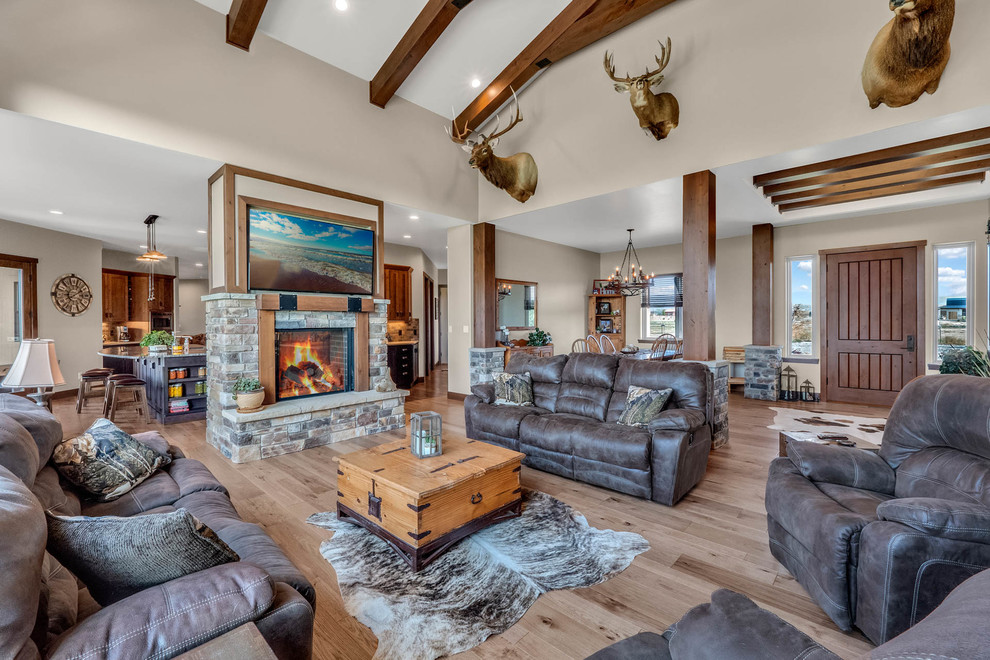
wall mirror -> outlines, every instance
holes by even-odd
[[[537,326],[537,283],[524,281],[501,279],[497,279],[496,284],[498,295],[498,327],[505,326],[511,331],[532,330]]]

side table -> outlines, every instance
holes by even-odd
[[[816,432],[802,431],[781,431],[779,434],[779,456],[783,457],[787,455],[787,443],[789,440],[810,442],[820,444],[844,446],[833,440],[823,440],[818,438]],[[855,448],[873,452],[879,452],[881,446],[877,443],[874,443],[851,436],[849,438],[856,443]]]

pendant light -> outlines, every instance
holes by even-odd
[[[167,255],[157,250],[155,224],[159,216],[157,215],[149,215],[144,222],[146,226],[148,250],[136,259],[140,262],[158,262],[167,259]]]

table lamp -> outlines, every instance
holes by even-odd
[[[62,385],[65,381],[60,371],[54,345],[54,341],[49,339],[25,339],[21,343],[13,364],[7,375],[0,384],[5,387],[14,388],[37,387],[37,393],[27,395],[40,406],[45,405],[44,398],[44,388]]]

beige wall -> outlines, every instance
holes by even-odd
[[[224,43],[225,16],[191,0],[89,0],[79,3],[56,0],[6,0],[0,4],[0,24],[6,27],[0,49],[0,106],[10,110],[137,141],[312,182],[458,218],[473,219],[477,216],[477,174],[464,165],[463,153],[443,135],[443,118],[395,96],[385,112],[368,103],[368,83],[258,32],[248,53]]]
[[[537,282],[537,325],[553,337],[556,353],[568,353],[574,340],[587,335],[587,304],[592,282],[597,275],[600,264],[600,254],[539,240],[508,232],[496,230],[496,278]],[[525,338],[530,331],[510,332],[512,338]]]
[[[538,80],[519,95],[525,122],[501,139],[500,152],[530,151],[540,167],[538,193],[524,205],[488,185],[481,186],[479,219],[485,221],[699,171],[830,142],[990,104],[990,41],[984,36],[990,21],[990,1],[960,0],[952,38],[952,58],[937,93],[905,108],[870,110],[859,78],[865,55],[877,32],[892,16],[886,1],[832,0],[825,5],[791,0],[761,0],[757,2],[729,2],[725,0],[678,1],[548,68]],[[643,71],[658,52],[658,39],[672,38],[673,52],[661,90],[674,93],[680,104],[680,126],[661,144],[641,132],[626,95],[617,94],[602,69],[602,52],[613,49],[617,72]]]
[[[449,351],[448,392],[466,394],[470,393],[469,356],[470,349],[473,345],[473,255],[472,226],[464,225],[449,229],[447,242],[448,250],[448,347]]]
[[[37,228],[28,225],[0,220],[0,244],[4,253],[39,259],[37,288],[39,309],[39,337],[54,340],[62,374],[67,383],[56,390],[74,389],[78,383],[78,373],[102,365],[102,359],[96,355],[102,344],[102,245],[100,241]],[[74,318],[63,314],[53,306],[49,293],[56,278],[66,273],[73,273],[83,278],[92,288],[94,298],[88,311]]]
[[[209,293],[208,279],[179,279],[177,283],[177,301],[176,332],[187,335],[205,333],[205,303],[200,299]]]
[[[437,281],[437,268],[421,249],[416,247],[385,243],[385,263],[389,264],[409,266],[414,269],[411,276],[412,294],[412,317],[419,320],[420,341],[418,373],[420,377],[424,377],[426,373],[427,356],[426,351],[426,321],[424,297],[424,273]],[[439,341],[436,332],[434,338],[434,356],[439,354]],[[436,286],[434,292],[436,296]]]

